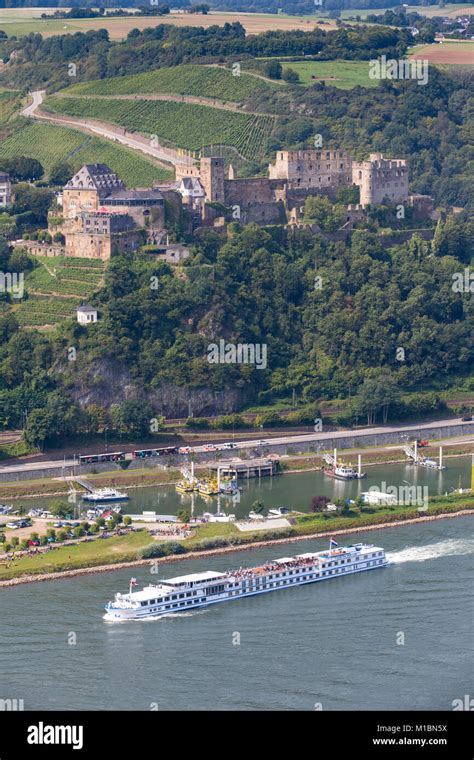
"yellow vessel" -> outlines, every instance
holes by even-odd
[[[198,490],[201,495],[210,496],[217,495],[219,494],[219,490],[217,482],[218,481],[212,480],[208,481],[202,481],[199,485]]]
[[[188,494],[199,490],[200,484],[199,480],[194,476],[194,466],[192,462],[190,470],[187,466],[182,468],[183,479],[176,484],[175,488],[178,493]]]
[[[188,481],[181,481],[176,484],[175,488],[178,493],[190,493],[198,490],[198,485]]]

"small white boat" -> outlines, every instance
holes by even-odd
[[[291,511],[287,508],[283,507],[278,507],[280,508],[270,509],[268,512],[268,519],[277,519],[286,516]]]
[[[427,468],[432,469],[441,470],[445,469],[445,466],[441,465],[435,460],[431,458],[421,458],[418,460],[418,464]]]
[[[251,521],[264,521],[266,518],[263,514],[255,512],[254,510],[253,510],[249,512],[248,519]]]
[[[96,503],[128,500],[130,498],[127,494],[112,488],[103,488],[101,489],[97,489],[91,492],[85,494],[81,497],[84,501]]]

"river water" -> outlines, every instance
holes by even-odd
[[[316,495],[326,495],[332,499],[355,498],[363,491],[367,491],[372,486],[376,486],[383,492],[388,487],[415,486],[421,489],[427,488],[426,496],[443,494],[459,487],[469,488],[471,479],[471,457],[445,458],[446,469],[440,472],[407,464],[384,464],[362,468],[368,476],[359,481],[341,481],[332,479],[318,471],[239,480],[241,490],[238,501],[222,496],[204,498],[196,494],[178,494],[173,485],[136,488],[129,489],[130,500],[123,504],[123,513],[137,514],[146,511],[154,511],[159,514],[175,514],[185,506],[198,515],[206,511],[214,512],[218,508],[223,511],[233,513],[239,518],[246,517],[257,499],[264,503],[264,513],[270,508],[278,506],[290,507],[308,513],[312,497]],[[46,507],[51,500],[44,498],[23,500],[25,505],[42,505]],[[76,504],[86,508],[79,498]],[[426,494],[422,489],[419,493],[422,498]]]
[[[115,624],[103,621],[103,606],[117,590],[126,591],[131,572],[124,570],[9,588],[0,592],[0,639],[2,643],[0,698],[23,699],[25,709],[219,710],[452,709],[452,701],[474,693],[472,658],[474,520],[469,516],[352,535],[349,539],[373,541],[387,550],[391,566],[376,571],[225,603],[189,613],[153,620]],[[327,540],[307,541],[160,566],[162,578],[208,569],[221,570],[326,547]],[[140,586],[158,577],[142,566],[133,571]],[[299,493],[298,482],[289,476],[273,482],[293,482],[293,498]]]

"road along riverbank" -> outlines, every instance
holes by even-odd
[[[84,474],[76,467],[77,472],[94,487],[114,487],[128,489],[155,486],[172,486],[183,477],[176,461],[166,466],[159,464],[154,460],[140,460],[139,468],[118,469],[110,470],[110,462],[105,466],[106,471]],[[67,495],[75,476],[69,473],[65,476],[51,476],[38,479],[0,482],[0,501],[9,501],[24,498],[39,498],[63,496]],[[359,454],[363,455],[363,468],[384,464],[400,464],[407,461],[401,446],[393,445],[351,449],[344,451],[343,457],[348,460]],[[289,474],[321,470],[323,463],[322,454],[305,453],[301,454],[283,455],[280,460],[280,467],[275,474]],[[459,441],[455,442],[443,441],[444,459],[474,455],[474,444],[470,440],[465,442]],[[426,456],[437,457],[440,445],[431,445],[421,449]],[[206,471],[212,463],[211,459],[194,463],[197,471]],[[76,483],[75,487],[79,495],[82,490]],[[233,452],[228,453],[233,456]]]

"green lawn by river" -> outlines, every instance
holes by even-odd
[[[319,533],[335,533],[340,530],[361,528],[375,524],[385,524],[400,518],[411,519],[421,516],[415,507],[399,507],[357,510],[343,516],[331,514],[309,514],[296,517],[288,529],[272,530],[270,523],[266,532],[241,533],[234,524],[210,524],[196,527],[194,538],[180,542],[186,551],[210,550],[215,547],[232,546],[238,547],[250,542],[270,540],[312,535]],[[113,564],[141,559],[141,550],[156,542],[145,529],[123,536],[119,536],[55,548],[49,552],[30,557],[19,558],[0,567],[0,580],[7,580],[24,575],[55,572]],[[474,509],[474,498],[470,495],[445,497],[435,497],[430,504],[427,515],[431,516],[466,509]]]

